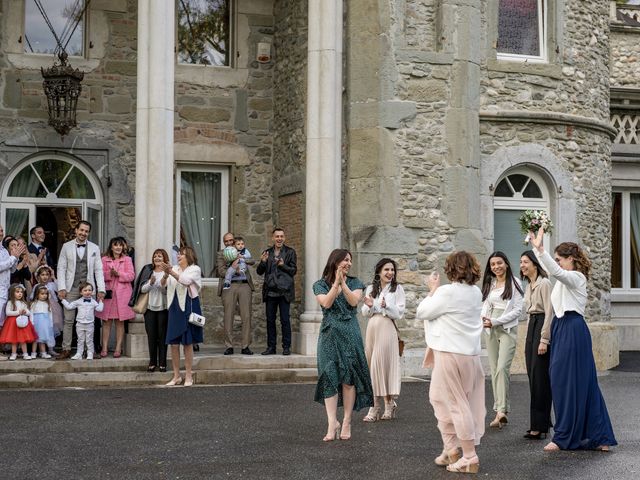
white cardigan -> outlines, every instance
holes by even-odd
[[[426,297],[418,306],[416,316],[419,320],[424,320],[425,338],[428,347],[435,350],[466,355],[479,355],[481,351],[481,344],[480,340],[483,324],[481,319],[482,299],[482,294],[479,287],[460,283],[454,283],[440,286],[431,297]]]
[[[369,308],[366,304],[362,306],[361,312],[366,319],[376,314],[381,314],[394,320],[399,320],[404,316],[405,306],[406,306],[405,293],[402,286],[398,284],[396,288],[395,292],[390,292],[390,283],[379,293],[378,297],[373,299],[373,306]],[[371,295],[372,289],[372,285],[369,285],[365,291],[365,297]],[[382,298],[384,298],[386,306],[385,309],[381,307]]]
[[[508,300],[503,314],[498,318],[492,321],[492,326],[502,326],[507,331],[514,327],[516,327],[523,316],[524,308],[524,297],[513,284],[512,286],[512,297]],[[489,316],[485,313],[489,311],[489,297],[483,302],[482,312],[482,316]],[[514,278],[514,283],[517,283],[522,289],[522,284],[518,279]],[[492,285],[492,289],[494,288],[495,282]]]
[[[180,275],[177,281],[171,274],[167,279],[166,288],[167,286],[167,306],[169,307],[173,301],[174,295],[178,296],[179,305],[181,310],[185,311],[187,291],[189,289],[190,298],[194,298],[198,297],[201,286],[201,268],[197,265],[193,265],[187,266],[183,272],[178,265],[174,265],[172,270]]]
[[[584,316],[585,308],[588,300],[587,287],[587,280],[582,272],[565,270],[560,267],[546,250],[541,255],[535,247],[533,250],[536,256],[546,271],[558,280],[553,287],[551,295],[551,300],[556,317],[561,318],[568,311],[575,311]]]

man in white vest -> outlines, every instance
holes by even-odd
[[[100,250],[98,246],[88,240],[91,224],[87,221],[81,219],[75,230],[75,239],[63,244],[58,260],[57,270],[58,292],[59,299],[67,299],[70,303],[80,298],[79,284],[86,281],[92,285],[97,294],[98,299],[103,300],[106,291]],[[68,359],[71,355],[71,346],[75,316],[75,310],[65,310],[62,347],[63,351],[57,359]],[[97,352],[100,342],[94,344]],[[98,336],[101,329],[97,328]]]

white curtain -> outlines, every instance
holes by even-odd
[[[630,216],[631,230],[630,235],[632,270],[631,275],[631,288],[640,288],[640,194],[630,194]]]
[[[34,197],[38,191],[40,184],[30,165],[15,177],[10,187],[9,192],[9,197]],[[28,232],[29,210],[20,208],[7,208],[6,215],[6,227],[5,231],[7,235],[23,236],[28,243]]]
[[[190,172],[182,171],[181,176],[181,234],[185,243],[195,249],[203,274],[208,275],[213,270],[220,232],[221,173],[208,172]]]

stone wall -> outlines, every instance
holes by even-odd
[[[493,206],[481,203],[481,182],[485,169],[495,168],[488,160],[500,146],[531,146],[548,152],[555,164],[548,171],[559,171],[575,195],[574,210],[567,210],[579,243],[588,249],[595,266],[590,284],[589,321],[609,318],[609,237],[610,157],[608,55],[608,2],[565,1],[563,10],[556,13],[553,37],[562,39],[556,51],[552,44],[549,63],[537,66],[497,60],[493,45],[497,29],[493,2],[422,1],[379,0],[374,2],[350,1],[347,15],[349,164],[345,187],[348,242],[356,253],[355,273],[368,282],[374,262],[384,254],[399,260],[400,278],[407,291],[407,313],[400,327],[412,346],[423,346],[422,324],[415,321],[415,308],[426,292],[423,281],[430,271],[441,268],[447,255],[456,248],[473,251],[483,263],[492,245]],[[521,117],[495,123],[490,118],[516,111]],[[418,23],[427,36],[417,43],[415,36]],[[535,117],[541,115],[548,121],[526,121],[528,112]],[[555,113],[571,114],[565,117],[553,119]],[[431,8],[428,16],[414,15]],[[560,180],[551,178],[550,183],[561,184]]]
[[[307,45],[308,2],[292,0],[276,0],[274,7],[275,22],[274,47],[276,54],[276,61],[274,72],[273,185],[274,219],[277,224],[286,230],[287,244],[295,248],[297,253],[296,296],[291,312],[292,329],[296,331],[303,303],[304,255],[304,205],[306,142]]]
[[[137,1],[94,2],[89,13],[89,39],[93,45],[85,59],[71,58],[70,63],[85,72],[81,95],[78,101],[78,125],[63,140],[47,123],[46,99],[43,92],[40,67],[48,67],[53,64],[53,56],[22,54],[22,44],[15,44],[24,27],[12,17],[22,3],[11,0],[1,0],[0,5],[0,32],[2,32],[0,48],[0,169],[0,181],[26,156],[40,152],[54,151],[70,155],[91,166],[102,186],[104,199],[104,241],[115,235],[124,235],[132,242],[134,237],[134,211],[132,201],[134,187],[135,153],[136,46],[136,25]]]
[[[640,88],[640,77],[638,74],[638,66],[640,62],[640,27],[634,29],[616,30],[612,26],[612,31],[610,36],[611,52],[611,69],[610,74],[612,87],[621,87]]]

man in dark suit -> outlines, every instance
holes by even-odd
[[[258,275],[264,274],[264,280],[262,293],[263,301],[266,305],[267,333],[267,348],[261,355],[271,355],[276,353],[277,334],[276,327],[276,316],[279,308],[282,334],[283,355],[290,355],[291,349],[290,305],[295,297],[295,288],[294,279],[297,269],[297,259],[295,250],[285,245],[285,231],[277,226],[272,233],[273,246],[264,251],[256,270]]]
[[[249,269],[241,272],[238,258],[228,266],[223,254],[223,249],[217,253],[216,264],[216,272],[219,279],[218,294],[222,299],[224,314],[224,340],[226,348],[224,355],[230,355],[234,353],[232,332],[234,315],[237,305],[239,310],[242,324],[242,348],[241,353],[247,355],[254,355],[250,349],[251,339],[251,316],[252,294],[254,287]],[[225,275],[229,266],[237,270],[232,278],[229,288],[223,288]],[[226,233],[223,237],[224,247],[234,246],[235,240],[233,233]]]
[[[53,261],[49,250],[43,245],[46,237],[44,228],[40,226],[35,226],[30,231],[30,235],[31,241],[28,246],[28,251],[38,256],[39,265],[47,265],[53,269],[54,267]]]

